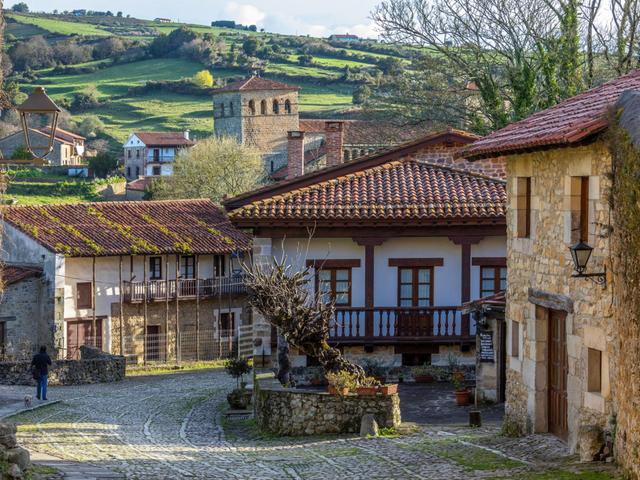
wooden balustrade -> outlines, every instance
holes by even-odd
[[[216,278],[170,280],[149,280],[146,287],[147,295],[147,301],[151,302],[166,300],[168,287],[168,295],[170,299],[181,298],[196,298],[199,289],[199,294],[200,298],[215,298],[221,295],[226,298],[231,290],[231,295],[244,295],[246,291],[242,277],[235,277],[231,279],[228,277],[220,277]],[[142,280],[135,282],[123,282],[124,301],[128,303],[144,302],[145,284]]]

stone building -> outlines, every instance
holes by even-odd
[[[175,356],[175,343],[178,333],[194,342],[198,334],[201,351],[210,351],[218,339],[223,339],[220,331],[235,330],[237,326],[252,322],[246,307],[238,257],[249,250],[250,236],[235,228],[210,200],[201,199],[151,202],[109,202],[4,207],[4,260],[11,263],[27,263],[40,269],[45,287],[40,296],[35,288],[30,292],[26,287],[19,289],[20,301],[29,305],[41,304],[42,313],[39,340],[61,355],[74,356],[79,346],[89,343],[112,353],[120,353],[121,338],[139,338],[123,353],[135,357],[129,361],[160,360]],[[142,340],[148,338],[166,338],[166,350]],[[11,306],[3,301],[0,311],[7,316],[13,315]]]
[[[130,134],[124,146],[124,164],[125,176],[129,182],[144,176],[152,176],[171,175],[176,157],[180,150],[194,146],[197,143],[189,138],[189,129],[182,132],[135,132]]]
[[[606,196],[611,160],[604,132],[607,128],[606,112],[624,90],[640,88],[640,70],[586,92],[481,139],[462,151],[460,155],[472,161],[505,156],[507,165],[508,220],[506,313],[508,348],[506,424],[523,433],[550,432],[567,442],[571,452],[578,450],[580,427],[590,425],[611,429],[609,422],[613,413],[617,414],[616,454],[623,465],[638,478],[638,459],[631,454],[640,442],[637,408],[617,393],[618,389],[638,381],[617,376],[625,362],[630,362],[634,355],[618,355],[638,339],[621,338],[618,318],[625,314],[617,311],[611,276],[605,275],[606,283],[602,285],[589,281],[604,277],[572,278],[575,271],[569,248],[581,239],[594,249],[586,272],[603,273],[611,271],[610,240],[610,212]]]
[[[336,159],[336,164],[305,174],[303,148],[304,132],[289,132],[289,179],[224,202],[230,219],[239,229],[253,229],[254,262],[260,264],[285,255],[292,260],[300,250],[307,253],[296,265],[312,267],[318,274],[316,288],[336,300],[336,327],[330,334],[330,342],[340,347],[347,358],[357,360],[367,355],[400,365],[422,365],[425,361],[444,366],[450,353],[462,363],[475,364],[475,326],[472,318],[457,311],[458,306],[473,299],[500,292],[506,278],[505,181],[497,178],[504,168],[498,160],[475,164],[454,161],[453,154],[461,147],[477,140],[476,136],[454,130],[447,130],[343,164],[340,146],[328,140],[327,157]],[[255,355],[275,353],[270,324],[254,316],[254,337],[262,339],[262,345],[254,350]],[[312,366],[316,360],[294,350],[294,366]],[[330,133],[341,134],[342,122],[333,122]],[[314,230],[313,238],[309,239],[309,228]],[[474,172],[453,167],[470,167]]]
[[[84,144],[85,138],[67,131],[57,128],[54,140],[53,151],[43,159],[50,165],[60,166],[63,165],[79,165],[83,162],[85,150]],[[16,148],[25,147],[25,140],[23,132],[20,131],[0,139],[0,151],[5,159],[10,159]],[[31,129],[31,142],[35,145],[48,145],[50,132],[50,127],[44,127],[38,130]]]

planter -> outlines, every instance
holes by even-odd
[[[381,384],[387,383],[386,382],[386,375],[382,376],[374,376],[373,378]]]
[[[237,389],[227,395],[228,402],[232,410],[242,410],[246,409],[251,399],[253,394],[251,390],[239,390]]]
[[[385,386],[380,386],[380,390],[382,395],[392,395],[396,393],[398,389],[398,385],[396,383],[395,385]]]
[[[404,381],[404,377],[398,377],[398,381],[399,383],[403,383]]]
[[[414,379],[417,383],[430,383],[435,382],[436,378],[434,376],[426,375],[421,375],[414,377]]]
[[[455,371],[453,374],[456,381],[463,382],[465,381],[466,377],[466,373],[461,371]]]
[[[357,387],[356,389],[358,397],[359,396],[375,396],[377,392],[378,388],[378,386],[372,386],[370,387]]]
[[[320,379],[316,378],[312,378],[311,381],[312,385],[316,386],[319,385],[320,381]]]
[[[329,385],[328,389],[330,394],[333,395],[339,395],[343,396],[348,394],[349,392],[349,388],[347,387],[342,387],[340,391],[335,387]]]
[[[471,393],[469,389],[468,391],[460,392],[454,392],[454,393],[456,397],[457,404],[460,406],[464,406],[469,404],[470,393]]]

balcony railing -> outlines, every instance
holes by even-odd
[[[230,294],[234,296],[246,294],[243,277],[218,277],[218,278],[163,280],[148,280],[146,286],[147,302],[165,301],[168,297],[171,301],[177,298],[192,299],[197,297],[199,292],[199,297],[205,299],[217,298],[219,296],[226,297]],[[135,282],[123,282],[123,297],[125,302],[130,303],[144,302],[145,296],[145,284],[142,280]]]
[[[475,338],[471,333],[470,319],[468,315],[461,315],[456,306],[446,307],[363,307],[341,308],[336,310],[334,324],[330,332],[331,341],[342,343],[354,342],[397,343],[417,341],[441,341],[470,340]]]

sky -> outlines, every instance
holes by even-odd
[[[185,23],[193,23],[209,25],[212,20],[233,20],[237,23],[248,25],[254,24],[268,32],[287,34],[311,35],[317,37],[326,37],[335,33],[351,33],[362,37],[377,38],[375,24],[368,17],[379,0],[324,0],[320,3],[313,0],[256,0],[220,1],[184,0],[178,2],[174,0],[111,0],[107,2],[100,0],[21,0],[26,2],[31,11],[40,11],[51,12],[54,8],[60,11],[78,9],[106,11],[108,9],[115,13],[119,11],[137,18],[150,19],[161,17]],[[5,0],[4,7],[9,9],[17,0]]]

